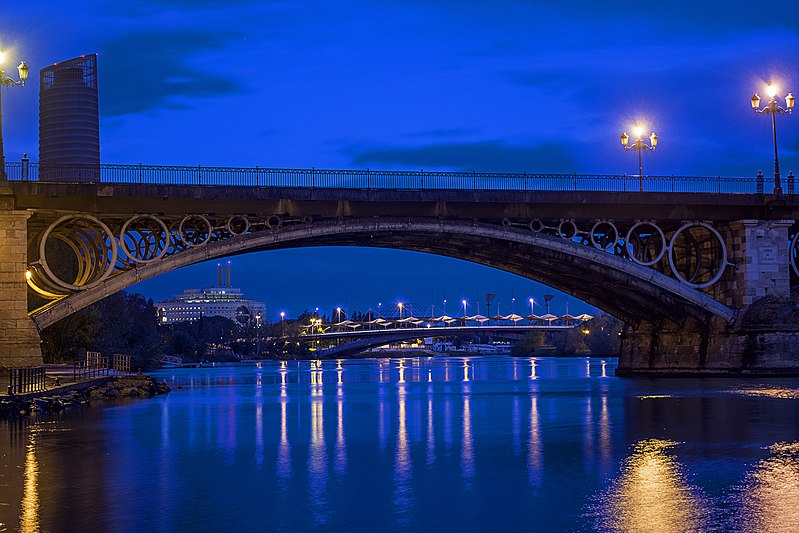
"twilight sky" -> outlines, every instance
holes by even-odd
[[[617,137],[639,119],[660,136],[658,151],[644,156],[646,174],[753,176],[761,167],[768,176],[772,160],[769,118],[752,114],[748,99],[771,78],[787,90],[799,92],[799,4],[784,2],[775,11],[742,2],[667,2],[475,0],[384,1],[127,0],[123,1],[4,0],[0,28],[0,45],[9,52],[6,69],[24,59],[32,69],[29,87],[4,92],[5,158],[18,161],[24,151],[38,160],[38,69],[85,53],[99,53],[102,162],[247,166],[603,173],[637,173],[635,154],[621,150]],[[234,259],[234,284],[266,302],[272,316],[284,308],[291,315],[316,305],[326,311],[339,304],[354,310],[412,300],[420,308],[458,301],[494,291],[504,310],[510,310],[511,294],[517,298],[517,313],[531,294],[540,299],[547,289],[516,276],[455,260],[399,251],[328,248],[252,254]],[[215,282],[215,263],[195,265],[140,284],[132,288],[156,299]],[[781,117],[778,126],[782,172],[792,170],[799,147],[799,125],[794,117]],[[566,297],[557,297],[552,311],[561,309]],[[588,309],[574,302],[570,310]]]

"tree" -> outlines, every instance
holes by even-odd
[[[583,330],[587,332],[584,340],[590,351],[591,355],[596,356],[609,356],[618,355],[620,350],[621,340],[620,334],[623,327],[623,323],[614,317],[606,314],[602,314],[588,321],[583,324]]]
[[[556,332],[553,336],[553,344],[558,356],[569,356],[582,355],[588,352],[588,348],[583,340],[585,335],[580,327],[576,327],[565,330]]]
[[[545,336],[543,332],[539,331],[532,331],[527,333],[524,337],[515,343],[511,348],[511,355],[519,357],[524,357],[529,355],[533,352],[543,347],[545,343]]]
[[[152,300],[146,300],[141,294],[129,294],[123,291],[111,295],[92,305],[83,309],[43,330],[41,335],[43,343],[43,354],[46,362],[67,362],[84,358],[86,351],[96,351],[109,357],[115,353],[132,355],[131,365],[133,369],[154,367],[160,355],[156,313]]]

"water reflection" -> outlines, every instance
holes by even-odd
[[[463,412],[461,454],[461,465],[462,475],[466,483],[467,489],[471,486],[470,482],[474,475],[474,452],[473,447],[472,424],[471,405],[470,390],[468,386],[464,386],[463,395]]]
[[[531,403],[529,417],[528,463],[528,479],[530,484],[537,487],[541,485],[542,479],[542,462],[543,464],[540,421],[538,406],[538,397],[534,395],[530,397]]]
[[[335,460],[334,467],[337,474],[340,475],[346,472],[347,460],[347,456],[344,429],[344,398],[343,393],[340,389],[337,398],[337,418],[336,437]]]
[[[771,455],[757,464],[753,471],[749,473],[741,490],[737,507],[741,510],[736,522],[743,525],[746,531],[766,532],[799,531],[799,441],[790,443],[778,443],[768,448]]]
[[[678,444],[674,441],[650,439],[636,443],[632,453],[623,463],[620,475],[600,498],[594,509],[597,529],[603,531],[678,533],[706,530],[708,515],[697,489],[689,484],[676,458],[667,451]]]
[[[621,380],[613,377],[614,361],[491,357],[297,362],[264,362],[261,367],[187,369],[163,374],[192,386],[163,397],[76,411],[52,418],[69,432],[42,431],[38,420],[13,427],[0,421],[0,523],[0,531],[60,531],[69,523],[75,531],[332,531],[391,530],[518,530],[524,517],[535,517],[531,530],[556,531],[799,531],[795,511],[799,506],[799,407],[790,391],[799,390],[799,380],[759,380],[756,386],[740,387],[728,380]]]
[[[310,402],[311,416],[311,436],[308,453],[308,477],[310,488],[310,502],[314,515],[315,522],[319,524],[325,523],[326,515],[327,495],[326,491],[328,474],[327,451],[324,434],[324,400],[321,388],[321,369],[316,382],[312,376],[312,383],[318,384],[312,392],[312,397]]]
[[[400,384],[397,390],[398,412],[398,425],[394,464],[394,502],[398,512],[402,515],[406,515],[410,503],[411,481],[411,465],[408,438],[406,403],[407,386]]]
[[[280,405],[280,432],[279,443],[277,453],[277,477],[285,479],[291,477],[291,448],[288,438],[287,423],[288,400],[281,392]]]
[[[36,430],[31,430],[27,447],[24,470],[23,496],[22,500],[20,522],[20,533],[38,533],[40,530],[39,515],[39,489],[38,485],[39,467],[36,455]]]
[[[434,419],[434,404],[432,396],[432,387],[428,385],[427,394],[427,428],[426,451],[426,461],[428,466],[432,465],[435,461],[435,442]]]

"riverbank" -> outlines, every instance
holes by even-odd
[[[55,413],[63,410],[89,405],[93,401],[103,401],[121,398],[149,397],[167,393],[171,390],[164,382],[160,382],[151,376],[142,374],[130,376],[108,376],[55,388],[45,391],[21,395],[3,396],[0,400],[0,418],[11,418],[19,416],[28,416],[35,413]]]

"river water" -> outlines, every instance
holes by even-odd
[[[799,379],[622,379],[614,377],[615,360],[488,357],[299,362],[160,371],[154,375],[182,388],[162,397],[92,407],[56,416],[38,416],[26,421],[0,422],[0,531],[156,532],[161,531],[536,531],[799,531]]]

